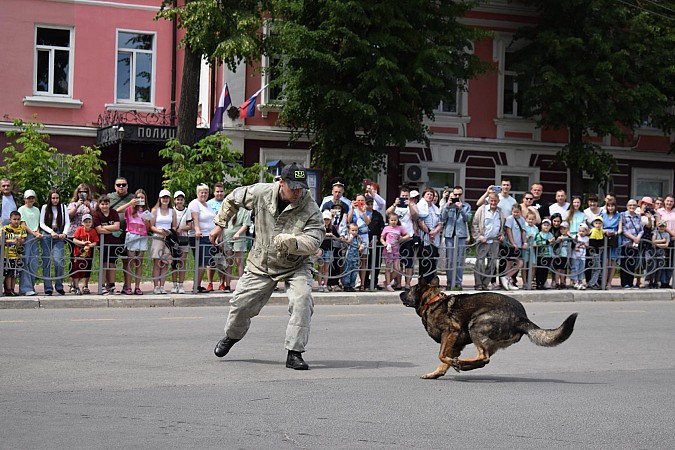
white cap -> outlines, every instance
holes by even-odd
[[[323,219],[331,219],[331,221],[333,217],[331,211],[326,209],[325,211],[324,209],[322,213]]]
[[[171,197],[171,194],[169,190],[164,189],[159,192],[159,198],[166,196]]]
[[[416,190],[412,190],[411,192],[410,190],[410,198],[412,198],[419,197],[420,193]]]
[[[175,192],[173,196],[174,199],[180,196],[186,197],[184,192],[180,190],[179,190]]]
[[[35,197],[36,197],[36,194],[34,190],[30,189],[24,192],[24,198]]]

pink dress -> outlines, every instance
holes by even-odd
[[[400,244],[398,241],[402,235],[407,233],[405,229],[400,225],[393,227],[387,225],[383,230],[381,235],[387,244],[384,250],[384,259],[385,263],[392,263],[400,260]],[[392,250],[387,250],[390,244]]]

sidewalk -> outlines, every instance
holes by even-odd
[[[0,297],[0,309],[77,308],[149,307],[179,307],[228,306],[233,293],[216,292],[192,294],[192,283],[186,283],[185,289],[189,291],[185,294],[170,294],[158,295],[152,293],[152,282],[141,283],[144,296],[115,294],[105,296],[94,293],[87,295],[76,295],[72,294],[45,296],[39,286],[37,296]],[[535,290],[506,291],[502,290],[493,291],[511,296],[524,303],[539,302],[619,301],[675,301],[675,289],[624,289],[614,286],[611,290],[599,291],[588,290],[582,291],[572,289],[539,291]],[[392,292],[383,291],[331,292],[318,292],[316,283],[313,296],[316,305],[398,304],[400,291]],[[272,295],[269,304],[287,304],[287,298],[283,290],[283,284],[279,282],[279,290]],[[472,280],[465,282],[462,293],[475,293]],[[448,292],[448,294],[460,294],[460,292]],[[171,283],[167,283],[165,287],[171,288]]]

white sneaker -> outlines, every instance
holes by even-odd
[[[509,281],[507,290],[519,290],[519,288],[518,287],[514,285]]]
[[[164,288],[165,287],[161,287],[160,285],[159,289],[159,293],[162,294],[167,294],[167,293]]]
[[[174,284],[174,285],[171,290],[170,292],[176,294],[174,293],[178,293],[178,285]]]
[[[395,290],[391,285],[387,285],[385,289],[390,292],[394,292]]]
[[[178,294],[185,294],[185,290],[182,284],[178,286]]]
[[[153,290],[154,295],[155,294],[159,294],[161,293],[160,290],[159,286],[155,286]]]
[[[500,277],[499,278],[500,282],[502,287],[506,290],[511,290],[510,285],[510,281],[508,277],[504,276]]]

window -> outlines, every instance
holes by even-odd
[[[117,103],[144,103],[151,104],[154,100],[153,86],[154,82],[154,35],[127,31],[118,31],[117,40],[116,98]]]
[[[71,71],[73,54],[72,49],[72,29],[47,27],[38,26],[36,30],[35,41],[35,71],[33,91],[34,95],[57,96],[72,97],[72,75]]]
[[[649,196],[653,198],[661,196],[662,197],[672,192],[673,180],[673,171],[665,169],[645,168],[634,168],[632,171],[632,182],[631,191],[635,194],[631,197],[639,200],[644,196]]]
[[[268,86],[262,91],[260,104],[262,109],[263,116],[265,118],[268,110],[277,110],[284,103],[283,90],[283,86],[277,85],[275,83],[284,67],[286,60],[285,55],[275,54],[271,55],[263,55],[261,62],[263,67],[262,76],[262,86]],[[272,38],[278,36],[274,31],[274,24],[270,21],[266,21],[264,27],[264,33]]]
[[[504,116],[513,117],[522,117],[527,115],[527,111],[525,111],[520,100],[527,87],[523,80],[519,78],[518,73],[512,70],[514,61],[513,54],[514,50],[509,47],[506,50],[504,57],[503,84],[503,97],[502,110]]]

